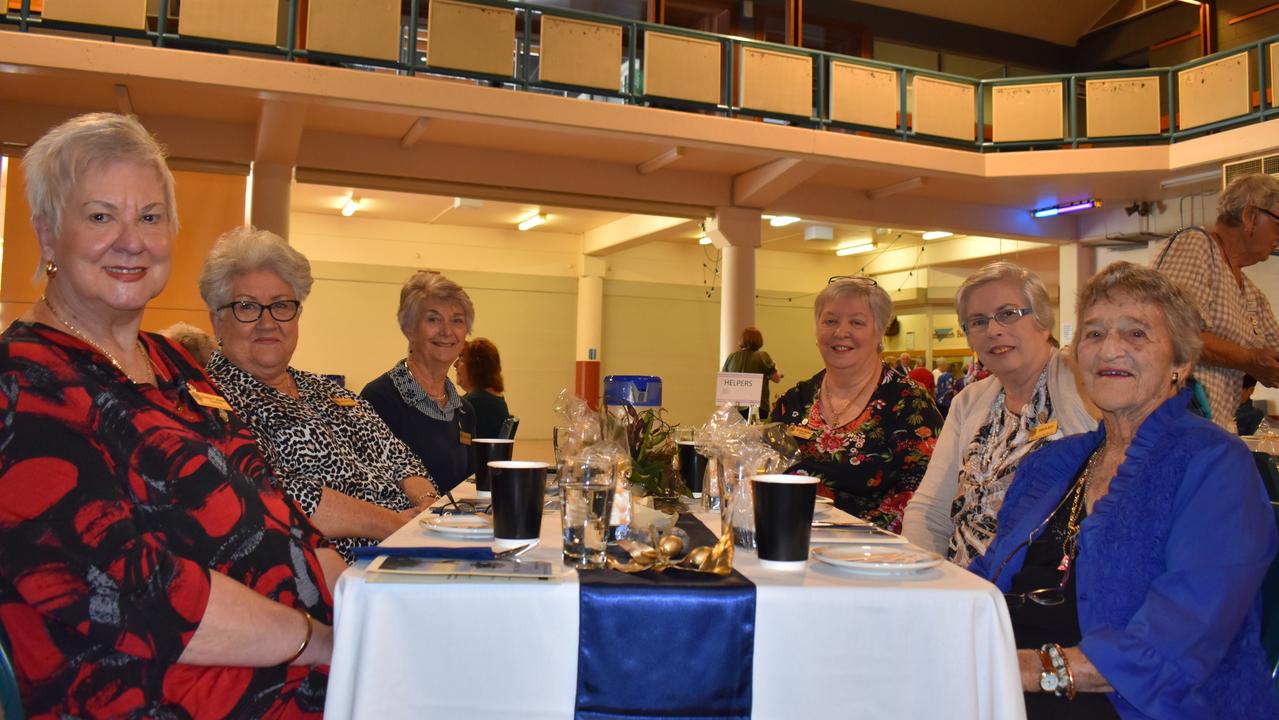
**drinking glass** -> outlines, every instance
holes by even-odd
[[[565,563],[580,569],[599,569],[605,567],[609,525],[615,485],[612,464],[586,459],[563,463],[560,482],[563,541],[563,556]]]

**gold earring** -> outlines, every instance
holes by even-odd
[[[1174,372],[1172,376],[1172,383],[1173,385],[1177,385],[1179,381],[1179,374],[1178,372]]]
[[[57,273],[59,268],[53,259],[49,259],[44,265],[44,269],[48,278],[52,279]]]

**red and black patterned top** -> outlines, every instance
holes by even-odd
[[[177,664],[206,611],[211,568],[278,602],[307,610],[320,622],[332,623],[332,604],[315,551],[322,537],[297,507],[272,486],[270,472],[249,430],[235,416],[196,405],[189,388],[208,394],[217,391],[185,353],[159,335],[142,336],[156,370],[158,386],[132,384],[101,355],[76,338],[39,324],[14,322],[0,340],[0,619],[11,642],[24,705],[29,716],[210,718],[319,716],[323,709],[328,667],[217,667]]]

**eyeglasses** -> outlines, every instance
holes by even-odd
[[[1031,307],[1019,308],[1006,307],[1002,308],[991,315],[975,315],[962,322],[961,326],[965,333],[985,330],[991,320],[996,320],[1001,326],[1010,326],[1021,318],[1034,312]]]
[[[1279,215],[1267,209],[1258,206],[1254,206],[1257,210],[1269,216],[1279,225]]]
[[[269,311],[271,317],[278,322],[287,322],[292,320],[299,314],[301,302],[297,300],[279,300],[266,305],[247,300],[237,300],[217,308],[218,311],[230,308],[236,320],[243,323],[253,323],[258,321],[265,310]]]
[[[1003,593],[1006,603],[1010,610],[1023,608],[1027,601],[1046,607],[1058,606],[1065,602],[1065,591],[1073,565],[1073,557],[1072,562],[1066,566],[1059,585],[1055,587],[1041,588],[1022,593]]]
[[[837,275],[835,276],[831,276],[828,280],[828,285],[843,280],[855,281],[874,286],[877,286],[877,282],[873,278],[861,276]]]

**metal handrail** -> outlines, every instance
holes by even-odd
[[[513,75],[495,75],[430,66],[428,53],[425,62],[418,62],[417,34],[427,0],[410,0],[401,62],[336,55],[298,47],[298,0],[288,0],[288,25],[284,47],[185,36],[169,31],[168,10],[171,0],[160,0],[155,30],[134,30],[46,20],[31,13],[31,0],[22,0],[17,14],[7,10],[0,15],[0,24],[16,24],[20,33],[42,28],[65,29],[83,33],[148,39],[155,47],[189,46],[248,51],[266,55],[278,55],[289,61],[301,58],[314,58],[358,66],[384,68],[409,76],[423,73],[502,82],[526,91],[533,88],[582,93],[616,98],[631,104],[658,102],[680,108],[711,109],[729,116],[746,115],[772,117],[822,130],[850,128],[908,141],[919,139],[982,151],[1035,146],[1077,146],[1081,143],[1146,142],[1170,142],[1250,122],[1262,122],[1279,115],[1279,89],[1268,102],[1266,92],[1271,81],[1267,55],[1268,49],[1279,42],[1279,34],[1173,66],[1164,67],[982,79],[865,58],[623,18],[593,12],[505,0],[465,0],[471,4],[509,9],[524,17]],[[624,31],[626,78],[616,91],[543,82],[533,71],[533,20],[544,15],[620,26]],[[649,31],[717,42],[721,48],[721,90],[719,102],[710,104],[647,95],[639,80],[642,68],[638,50],[641,34]],[[1090,79],[1153,76],[1165,85],[1168,125],[1157,134],[1094,139],[1079,133],[1079,84]],[[1245,52],[1256,62],[1258,106],[1244,114],[1189,129],[1177,128],[1177,73]],[[810,58],[814,68],[814,101],[808,117],[786,117],[745,107],[733,101],[733,90],[740,78],[737,57],[739,47],[757,47]],[[1064,138],[1028,142],[985,142],[985,101],[989,87],[1061,81],[1068,88],[1063,112]],[[896,129],[850,125],[830,118],[830,68],[833,61],[898,72],[899,92]],[[912,77],[928,77],[971,85],[974,89],[977,132],[973,142],[930,137],[915,132],[906,119],[911,116],[907,85]]]

